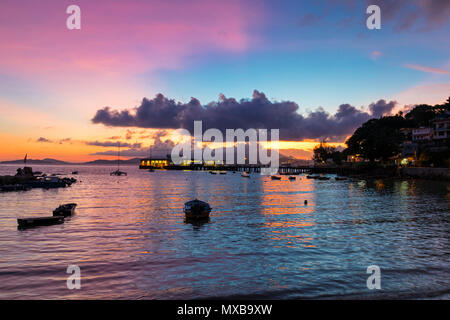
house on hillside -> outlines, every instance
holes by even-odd
[[[435,141],[436,140],[450,139],[450,115],[446,116],[448,117],[439,118],[433,121],[434,137]]]

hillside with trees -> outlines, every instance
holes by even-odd
[[[402,154],[402,150],[404,143],[412,143],[411,133],[414,129],[423,128],[428,128],[433,129],[433,124],[436,120],[443,119],[450,119],[450,96],[445,103],[432,106],[424,104],[416,106],[404,115],[401,111],[396,115],[383,117],[369,120],[360,126],[346,142],[347,148],[341,152],[329,146],[323,141],[315,147],[313,158],[317,163],[325,163],[331,161],[338,165],[350,155],[355,155],[370,162],[378,161],[385,164],[392,162],[392,160]],[[449,138],[434,142],[430,140],[416,142],[417,148],[415,155],[417,159],[415,160],[418,165],[443,166],[449,166],[450,150]]]

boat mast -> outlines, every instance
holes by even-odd
[[[120,140],[118,143],[118,156],[117,163],[118,167],[117,171],[119,171],[120,167]]]

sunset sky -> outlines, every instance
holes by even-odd
[[[124,157],[147,156],[150,144],[156,143],[163,149],[173,129],[182,126],[189,128],[191,120],[202,120],[210,126],[222,128],[263,127],[280,129],[285,153],[308,159],[316,142],[325,139],[339,144],[368,118],[396,112],[411,104],[444,102],[450,95],[450,1],[430,0],[396,1],[383,0],[361,1],[353,0],[293,1],[229,0],[225,1],[83,0],[1,0],[0,7],[0,137],[2,142],[0,160],[21,159],[27,152],[29,158],[53,158],[69,161],[82,161],[114,157],[116,141],[122,141]],[[368,30],[366,25],[368,3],[381,6],[382,30]],[[68,30],[66,9],[71,3],[81,7],[81,30]]]

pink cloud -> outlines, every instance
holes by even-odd
[[[222,2],[205,0],[183,1],[146,1],[134,0],[130,1],[106,0],[89,1],[81,0],[76,3],[81,7],[82,21],[82,30],[67,30],[66,25],[68,1],[54,0],[45,2],[34,0],[23,2],[4,0],[1,5],[0,16],[0,39],[0,68],[13,73],[42,75],[43,74],[78,74],[83,75],[97,73],[113,75],[142,73],[162,68],[179,68],[184,66],[185,57],[195,54],[202,54],[218,52],[244,52],[250,48],[254,39],[252,29],[259,24],[262,12],[254,9],[250,2],[240,2],[232,0]]]
[[[373,51],[371,54],[371,58],[374,60],[376,60],[383,55],[383,53],[379,51]]]
[[[397,100],[400,103],[397,105],[405,105],[428,104],[432,105],[442,103],[448,98],[450,90],[450,83],[431,83],[425,84],[425,83],[407,89],[390,98]]]
[[[418,65],[406,64],[404,66],[411,69],[418,70],[424,72],[431,73],[446,74],[450,74],[450,70],[447,70],[436,68]]]

